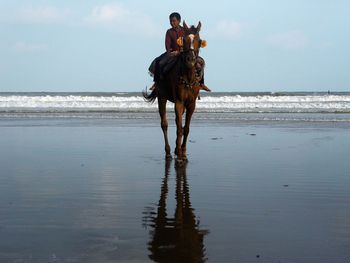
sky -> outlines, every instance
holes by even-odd
[[[205,80],[208,87],[215,91],[251,92],[316,91],[350,91],[350,76],[349,72],[350,50],[349,17],[350,0],[263,0],[170,1],[140,1],[46,0],[0,0],[0,92],[33,92],[37,91],[58,92],[109,92],[140,91],[152,85],[152,79],[148,73],[148,66],[154,58],[165,51],[164,40],[166,30],[170,27],[168,17],[171,12],[179,12],[188,25],[196,25],[201,21],[201,38],[207,40],[207,47],[201,49],[201,55],[206,61]]]

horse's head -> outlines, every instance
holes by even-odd
[[[178,44],[182,47],[184,55],[186,66],[190,68],[194,67],[197,58],[201,47],[205,47],[206,43],[205,39],[201,41],[199,33],[201,26],[201,22],[198,23],[197,27],[194,26],[188,27],[184,20],[183,25],[184,30],[184,34],[183,38],[179,38],[178,40]]]

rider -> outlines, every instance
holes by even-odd
[[[162,74],[173,65],[176,60],[176,58],[182,51],[182,47],[178,46],[177,39],[184,36],[184,29],[180,26],[181,18],[180,13],[174,12],[169,15],[170,25],[171,23],[171,28],[167,30],[165,38],[165,44],[166,52],[164,53],[153,61],[149,68],[149,70],[154,77],[154,83],[150,89],[153,90],[157,85],[158,81],[162,78]],[[202,57],[198,57],[197,61],[195,65],[198,73],[202,76],[200,82],[201,89],[209,92],[211,91],[204,83],[204,69],[205,63]]]

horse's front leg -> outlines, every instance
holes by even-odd
[[[166,113],[166,106],[167,100],[163,98],[158,98],[158,108],[161,120],[161,126],[163,133],[165,145],[166,158],[168,159],[172,158],[170,151],[170,145],[169,145],[167,132],[168,128],[168,123]]]
[[[176,121],[177,131],[176,144],[175,153],[177,156],[178,160],[181,160],[182,158],[182,151],[181,147],[183,135],[182,118],[184,111],[184,107],[182,103],[178,102],[176,102],[175,105],[175,109]]]
[[[186,146],[187,148],[187,141],[190,129],[190,124],[193,113],[195,109],[195,105],[196,104],[192,105],[186,109],[186,116],[184,130],[184,135],[182,144],[181,148],[183,157],[183,159],[187,159]]]

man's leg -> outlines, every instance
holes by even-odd
[[[204,83],[204,74],[205,62],[203,58],[199,56],[197,59],[196,65],[199,75],[201,78],[199,82],[202,90],[204,90],[208,92],[212,92],[211,91]]]

